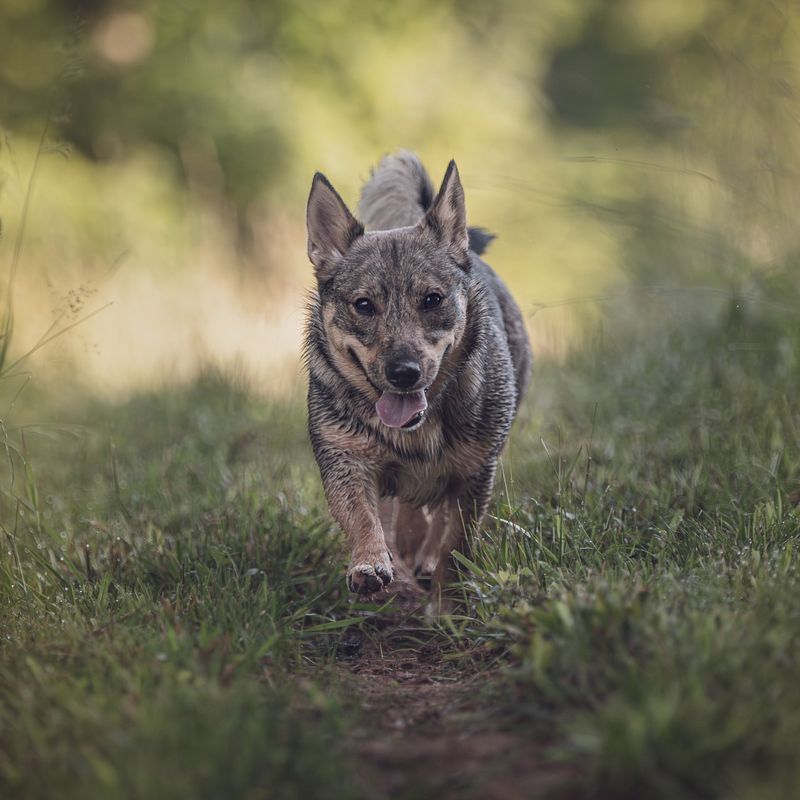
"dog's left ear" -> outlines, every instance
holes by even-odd
[[[364,228],[353,216],[339,195],[324,175],[318,172],[314,176],[307,206],[308,254],[319,280],[326,280],[332,276],[339,262],[355,240],[364,233]]]
[[[425,217],[422,224],[434,232],[440,240],[448,247],[459,262],[466,260],[468,248],[468,234],[463,190],[455,161],[451,160],[445,173],[441,187]]]

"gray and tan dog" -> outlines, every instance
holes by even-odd
[[[395,578],[407,586],[415,585],[412,576],[431,577],[438,596],[452,574],[451,552],[464,546],[467,532],[479,523],[490,501],[498,459],[529,380],[532,357],[521,312],[497,274],[479,257],[492,237],[466,225],[464,195],[455,163],[451,160],[437,195],[416,155],[403,153],[384,159],[363,188],[359,213],[369,232],[351,213],[324,175],[315,174],[307,207],[308,251],[318,283],[310,308],[305,351],[310,377],[308,399],[310,436],[332,515],[345,531],[352,556],[346,579],[353,593],[379,592]]]

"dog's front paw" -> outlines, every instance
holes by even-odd
[[[347,583],[350,591],[359,594],[372,594],[380,591],[390,584],[393,578],[393,570],[390,563],[390,558],[388,554],[382,558],[365,560],[357,559],[350,567],[347,574]]]

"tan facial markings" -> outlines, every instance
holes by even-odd
[[[406,327],[399,329],[397,325],[382,325],[384,318],[381,314],[377,314],[378,329],[366,345],[352,333],[341,327],[341,320],[336,321],[341,309],[334,303],[324,304],[323,309],[323,319],[331,351],[331,356],[337,369],[352,385],[371,397],[386,389],[391,390],[384,377],[385,362],[391,359],[398,349],[404,346],[418,361],[422,369],[421,385],[433,387],[441,383],[439,379],[443,360],[450,351],[456,350],[465,330],[465,316],[463,309],[467,299],[455,294],[447,299],[457,307],[457,322],[453,328],[426,329],[423,323],[416,323],[405,316]],[[357,358],[359,363],[355,363],[353,355]]]
[[[433,343],[424,338],[418,343],[426,373],[438,373],[444,353],[455,343],[455,331],[449,331]]]
[[[438,331],[422,339],[421,344],[424,357],[428,363],[435,365],[436,377],[438,377],[445,354],[456,349],[462,338],[466,325],[462,298],[455,296],[453,300],[459,310],[458,321],[452,329],[443,331],[441,336],[433,341],[434,335],[441,332]],[[436,383],[436,378],[431,382]]]
[[[323,308],[323,317],[331,348],[331,356],[339,372],[353,385],[359,388],[368,394],[375,395],[376,391],[369,381],[361,368],[355,364],[349,354],[348,350],[352,350],[366,370],[374,357],[374,353],[363,345],[358,339],[341,330],[335,323],[336,308],[330,304]]]

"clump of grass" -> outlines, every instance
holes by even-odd
[[[498,500],[494,522],[463,559],[462,592],[470,611],[452,627],[457,637],[509,654],[511,661],[504,714],[548,745],[553,759],[571,763],[581,778],[571,791],[592,797],[788,797],[800,776],[791,748],[800,727],[800,700],[795,679],[800,663],[795,633],[800,615],[797,551],[800,544],[800,517],[796,493],[800,467],[798,397],[800,377],[796,355],[800,343],[790,275],[767,279],[759,303],[747,304],[736,298],[717,315],[686,320],[649,320],[585,350],[537,380],[557,388],[538,412],[544,434],[537,444],[531,431],[518,431],[512,449],[514,479]]]
[[[13,353],[13,289],[36,172],[48,136],[45,129],[29,182],[14,248],[0,332],[0,395],[7,404],[0,414],[0,432],[6,457],[0,473],[0,789],[3,797],[51,797],[55,788],[60,797],[176,797],[267,796],[279,798],[355,797],[351,764],[339,741],[348,719],[335,690],[321,691],[315,682],[288,680],[313,664],[324,667],[334,650],[328,630],[337,628],[348,606],[341,590],[341,551],[315,487],[309,487],[304,422],[297,410],[260,403],[242,378],[210,369],[191,386],[142,394],[119,407],[60,392],[58,398],[31,387],[25,364],[31,355],[88,318],[74,303],[66,305],[38,341]],[[44,426],[34,420],[57,415],[59,426]],[[16,405],[23,389],[28,389],[25,404]]]
[[[353,796],[349,762],[337,743],[347,718],[335,691],[321,691],[313,681],[290,683],[288,676],[329,662],[336,640],[326,630],[349,610],[341,579],[342,551],[316,487],[304,472],[310,460],[301,413],[260,403],[243,382],[210,371],[191,386],[142,395],[117,408],[95,402],[79,412],[94,421],[79,438],[39,439],[29,444],[30,462],[37,465],[34,498],[18,519],[14,550],[0,552],[0,782],[11,796],[45,796],[56,781],[64,796],[165,797],[239,795],[269,786],[270,797]]]

